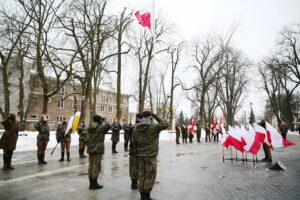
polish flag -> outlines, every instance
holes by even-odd
[[[136,10],[135,15],[140,25],[147,28],[151,30],[151,25],[153,9],[153,0],[142,0],[144,1],[140,1],[136,2],[136,6],[135,4]]]
[[[138,12],[135,12],[135,16],[136,16],[138,20],[140,25],[144,27],[148,27],[146,28],[151,29],[151,14],[150,12],[146,12],[141,14],[140,11],[136,11]]]
[[[259,136],[256,134],[252,126],[249,123],[249,131],[246,131],[244,127],[242,125],[241,129],[242,133],[242,137],[245,141],[246,145],[244,145],[245,152],[246,151],[252,153],[253,155],[257,155],[261,147]]]
[[[197,130],[196,122],[195,121],[193,117],[189,123],[188,128],[191,133],[192,133]]]
[[[230,125],[229,127],[229,132],[228,130],[229,135],[229,139],[230,145],[231,145],[239,151],[242,152],[244,152],[244,149],[242,141],[241,132],[240,132],[232,127]]]
[[[228,148],[230,145],[230,143],[228,135],[226,132],[225,128],[222,126],[220,126],[222,135],[221,136],[220,140],[222,145],[226,147],[228,150]]]
[[[266,136],[267,134],[266,130],[261,126],[255,123],[254,124],[254,128],[255,132],[258,136],[259,139],[261,143],[264,143],[270,146],[269,142],[268,141]]]
[[[267,135],[269,135],[271,144],[271,146],[273,149],[276,148],[286,147],[291,146],[296,144],[283,138],[279,132],[270,124],[267,121],[266,124]]]

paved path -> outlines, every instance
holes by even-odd
[[[228,161],[222,162],[221,145],[213,143],[198,143],[177,145],[170,141],[160,141],[160,147],[157,180],[151,195],[159,200],[234,199],[300,199],[300,138],[296,136],[288,136],[290,140],[296,142],[295,146],[273,152],[273,161],[279,160],[286,164],[288,170],[282,171],[272,171],[267,169],[268,163],[259,163],[257,167],[250,163],[235,162]],[[111,155],[111,143],[107,142],[103,163],[103,167],[98,181],[105,186],[102,190],[94,191],[88,190],[88,179],[87,175],[88,159],[78,159],[78,147],[72,147],[71,156],[71,162],[58,162],[59,156],[59,149],[54,153],[53,157],[49,157],[51,149],[47,150],[46,158],[48,165],[37,166],[36,151],[18,152],[13,155],[13,163],[16,169],[11,171],[0,171],[0,199],[50,199],[63,200],[78,199],[87,200],[91,199],[112,200],[132,200],[139,199],[139,192],[130,190],[130,180],[128,176],[128,154],[120,150],[119,154]],[[117,148],[122,149],[123,144],[119,143]],[[225,151],[226,156],[230,156],[230,151]],[[262,159],[262,151],[258,157]],[[0,166],[4,165],[1,159]]]

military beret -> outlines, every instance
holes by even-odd
[[[99,115],[94,115],[93,117],[93,121],[96,122],[100,123],[105,119],[103,118]]]
[[[146,117],[144,118],[152,116],[152,113],[149,111],[145,111],[142,113],[143,117]]]

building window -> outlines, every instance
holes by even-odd
[[[58,117],[57,115],[57,122],[60,123],[63,121],[63,116],[59,115]]]
[[[65,94],[65,87],[62,87],[60,90],[60,94],[63,95]]]
[[[107,96],[102,94],[102,102],[106,102],[107,101],[106,97]]]
[[[62,100],[58,100],[57,104],[57,108],[63,109],[64,107],[64,101]]]
[[[127,98],[123,98],[123,103],[127,103]]]
[[[111,124],[113,123],[113,119],[111,118],[107,120],[109,121],[108,122]]]
[[[32,101],[38,101],[38,96],[36,95],[32,95]]]
[[[71,109],[76,110],[77,108],[77,101],[72,100],[71,103]]]
[[[101,105],[101,112],[107,112],[104,110],[106,110],[104,105]]]
[[[38,118],[38,115],[35,114],[31,114],[30,117],[30,119],[35,120],[39,119]]]
[[[109,101],[112,102],[113,102],[113,98],[111,94],[109,97]]]
[[[111,106],[109,106],[109,108],[108,112],[112,113],[113,111],[113,107]]]

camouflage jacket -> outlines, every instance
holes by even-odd
[[[66,138],[70,138],[70,136],[71,130],[66,133],[67,125],[68,124],[59,124],[56,131],[56,139],[59,140]]]
[[[105,134],[110,130],[111,126],[110,124],[104,124],[100,125],[99,123],[93,122],[93,124],[88,127],[87,134],[87,153],[92,154],[104,154],[105,149],[104,146]]]
[[[77,131],[79,136],[79,140],[86,140],[87,134],[87,129],[85,125],[81,125],[78,127],[78,131]]]
[[[150,124],[146,124],[140,123],[142,124],[137,125],[133,132],[133,141],[137,151],[137,156],[144,156],[151,157],[156,156],[158,155],[159,145],[159,134],[162,130],[167,129],[168,125],[167,121],[163,120],[159,118],[158,120],[158,124],[154,124],[154,123]]]
[[[49,126],[47,122],[48,121],[41,121],[37,122],[34,126],[37,131],[38,131],[40,136],[44,136],[48,137],[49,135]]]

